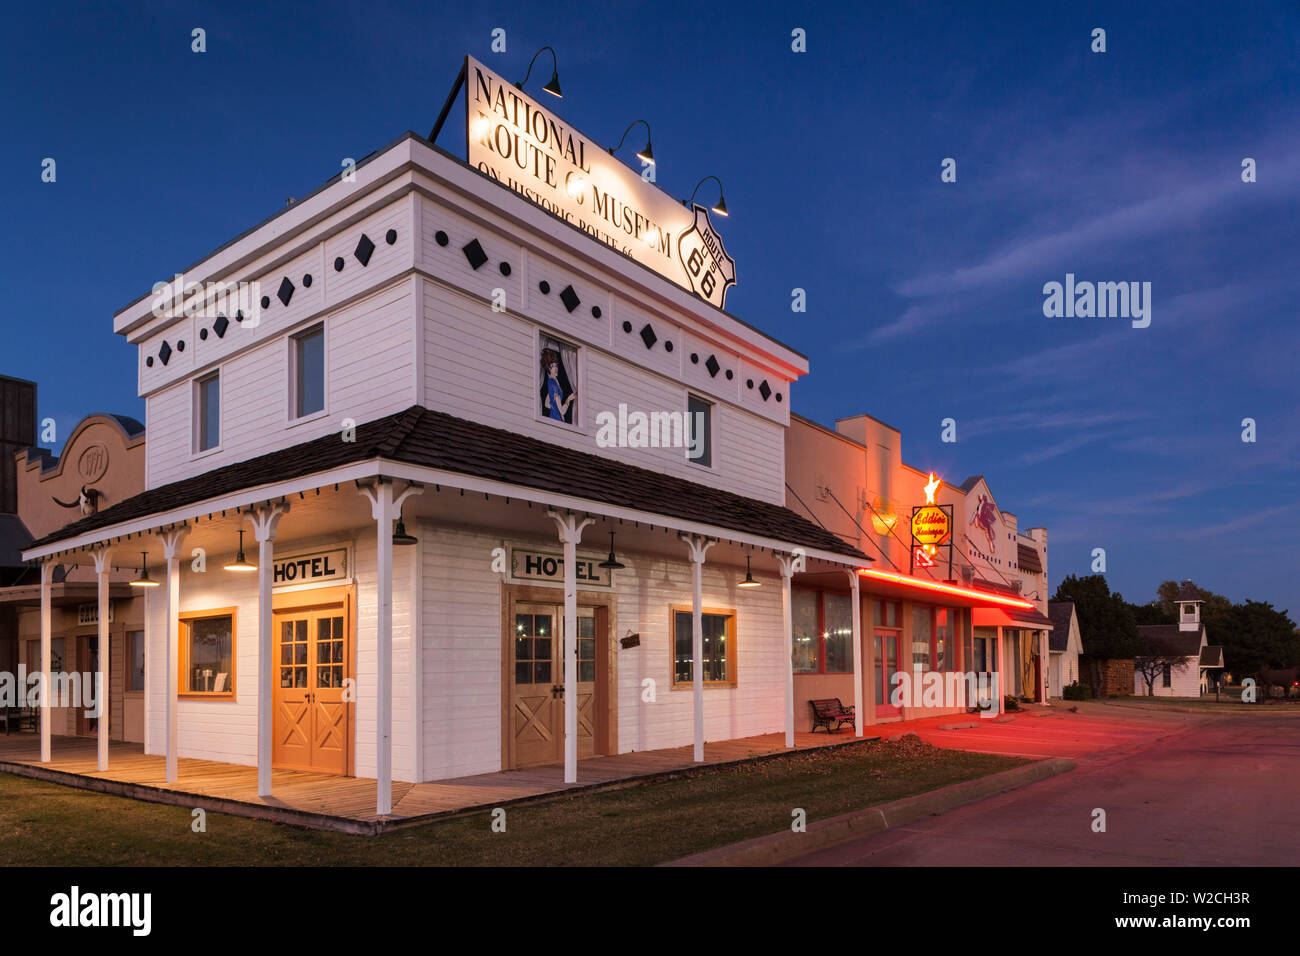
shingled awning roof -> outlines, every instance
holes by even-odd
[[[30,544],[31,549],[80,536],[93,531],[261,485],[295,479],[362,461],[382,459],[482,478],[752,534],[865,562],[872,560],[832,533],[783,507],[595,454],[579,451],[413,405],[405,411],[357,426],[354,442],[333,434],[148,490],[68,525]]]
[[[1140,641],[1145,645],[1145,653],[1138,656],[1199,657],[1201,644],[1201,629],[1182,631],[1177,623],[1167,625],[1140,625],[1138,629]]]
[[[1043,569],[1037,549],[1023,543],[1017,542],[1017,561],[1019,569],[1035,573],[1042,573]]]

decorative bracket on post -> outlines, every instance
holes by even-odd
[[[583,530],[588,526],[594,523],[596,519],[588,517],[579,521],[578,517],[572,513],[562,514],[554,509],[548,509],[547,514],[556,524],[561,543],[572,543],[576,546],[580,541]]]
[[[255,540],[260,543],[266,540],[274,540],[279,521],[290,509],[290,504],[286,502],[270,502],[250,508],[245,517],[252,526]]]
[[[718,542],[717,540],[701,535],[682,532],[678,534],[680,540],[687,544],[692,563],[703,564],[708,550]]]

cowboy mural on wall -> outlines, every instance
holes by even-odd
[[[996,539],[995,530],[995,523],[997,519],[997,509],[990,497],[980,494],[977,505],[973,512],[970,524],[975,525],[985,533],[991,548],[995,546]]]
[[[576,349],[560,340],[543,335],[540,339],[540,365],[541,369],[540,408],[541,415],[552,420],[573,424],[576,392],[571,375],[576,376]]]

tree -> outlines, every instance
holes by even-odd
[[[1140,648],[1136,619],[1133,609],[1118,592],[1112,594],[1103,575],[1080,577],[1070,575],[1060,582],[1053,600],[1074,602],[1085,653],[1089,656],[1094,690],[1101,686],[1101,660],[1125,660],[1135,658]]]
[[[1162,677],[1166,666],[1173,672],[1180,672],[1186,669],[1188,659],[1183,656],[1173,656],[1162,654],[1152,656],[1135,658],[1134,667],[1135,671],[1142,676],[1147,689],[1147,696],[1154,696],[1154,683],[1157,677]]]
[[[1223,643],[1225,650],[1225,668],[1240,676],[1258,676],[1263,670],[1293,667],[1300,663],[1300,643],[1297,639],[1294,622],[1290,619],[1287,612],[1274,609],[1270,603],[1247,600],[1242,604],[1233,606],[1227,622],[1222,640],[1211,638],[1214,643]]]

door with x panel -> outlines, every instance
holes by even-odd
[[[342,774],[350,771],[351,712],[344,695],[346,678],[350,677],[351,646],[345,604],[324,607],[279,611],[274,616],[274,694],[273,761],[276,767]]]
[[[564,722],[563,605],[519,602],[515,607],[511,668],[512,683],[508,711],[509,725],[513,736],[514,768],[560,762],[564,759]],[[595,754],[596,728],[596,608],[578,607],[577,611],[578,686],[578,757]]]

